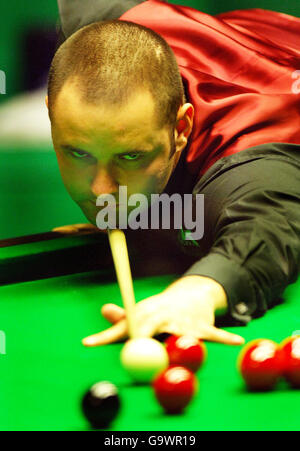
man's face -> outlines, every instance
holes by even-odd
[[[133,194],[138,193],[145,194],[150,200],[150,194],[161,193],[164,189],[176,164],[180,152],[184,146],[175,136],[175,147],[178,152],[169,159],[172,145],[168,128],[157,128],[155,117],[154,101],[148,92],[138,93],[132,96],[128,104],[121,107],[107,107],[91,105],[81,101],[76,87],[72,83],[67,83],[58,95],[54,108],[52,120],[52,136],[60,170],[64,184],[71,197],[80,207],[87,218],[92,224],[96,225],[96,216],[100,207],[96,207],[96,200],[99,195],[106,194],[113,194],[118,205],[119,186],[127,186],[128,197]]]

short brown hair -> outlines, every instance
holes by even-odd
[[[175,127],[177,112],[181,104],[185,102],[183,83],[173,51],[162,37],[150,29],[131,22],[116,20],[95,23],[85,26],[79,30],[63,43],[54,56],[50,69],[48,85],[49,113],[51,118],[54,104],[57,96],[67,80],[75,77],[83,100],[93,104],[121,105],[128,101],[133,92],[139,88],[148,89],[154,98],[158,126],[169,125]]]

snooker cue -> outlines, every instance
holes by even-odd
[[[128,332],[129,338],[135,338],[136,336],[134,315],[135,301],[134,291],[127,246],[124,232],[119,229],[109,229],[108,233],[109,241],[119,286],[126,315],[128,327]]]

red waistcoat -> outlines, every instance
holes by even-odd
[[[156,0],[148,0],[126,12],[120,19],[137,23],[152,29],[163,37],[174,51],[180,71],[188,89],[189,101],[195,106],[195,119],[187,159],[191,173],[202,175],[218,159],[236,153],[253,146],[270,142],[300,143],[300,19],[284,14],[260,9],[240,10],[212,16],[191,8],[166,3]]]

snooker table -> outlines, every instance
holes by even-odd
[[[114,302],[121,305],[121,298],[110,256],[103,258],[108,249],[107,237],[103,234],[90,233],[68,236],[50,233],[3,241],[0,251],[1,284],[0,289],[1,309],[0,322],[1,338],[5,337],[5,347],[2,341],[0,360],[0,430],[20,431],[87,431],[90,427],[81,412],[80,404],[83,393],[95,381],[108,380],[117,385],[121,399],[121,411],[108,431],[177,431],[300,430],[299,404],[300,400],[300,391],[290,389],[284,382],[280,383],[275,391],[263,393],[251,393],[246,390],[236,368],[236,360],[241,347],[206,342],[208,353],[207,361],[197,374],[199,385],[199,392],[183,414],[175,416],[165,415],[155,399],[151,387],[134,385],[120,365],[119,356],[122,347],[121,343],[86,349],[81,343],[82,338],[106,328],[109,324],[100,316],[100,307],[107,302]],[[225,329],[243,335],[247,341],[261,337],[272,339],[279,342],[300,328],[300,280],[286,289],[283,303],[271,310],[263,317],[254,320],[245,327],[229,327]],[[142,252],[133,250],[129,244],[136,298],[137,302],[159,292],[179,276],[180,270],[166,265],[143,265],[146,256]]]

